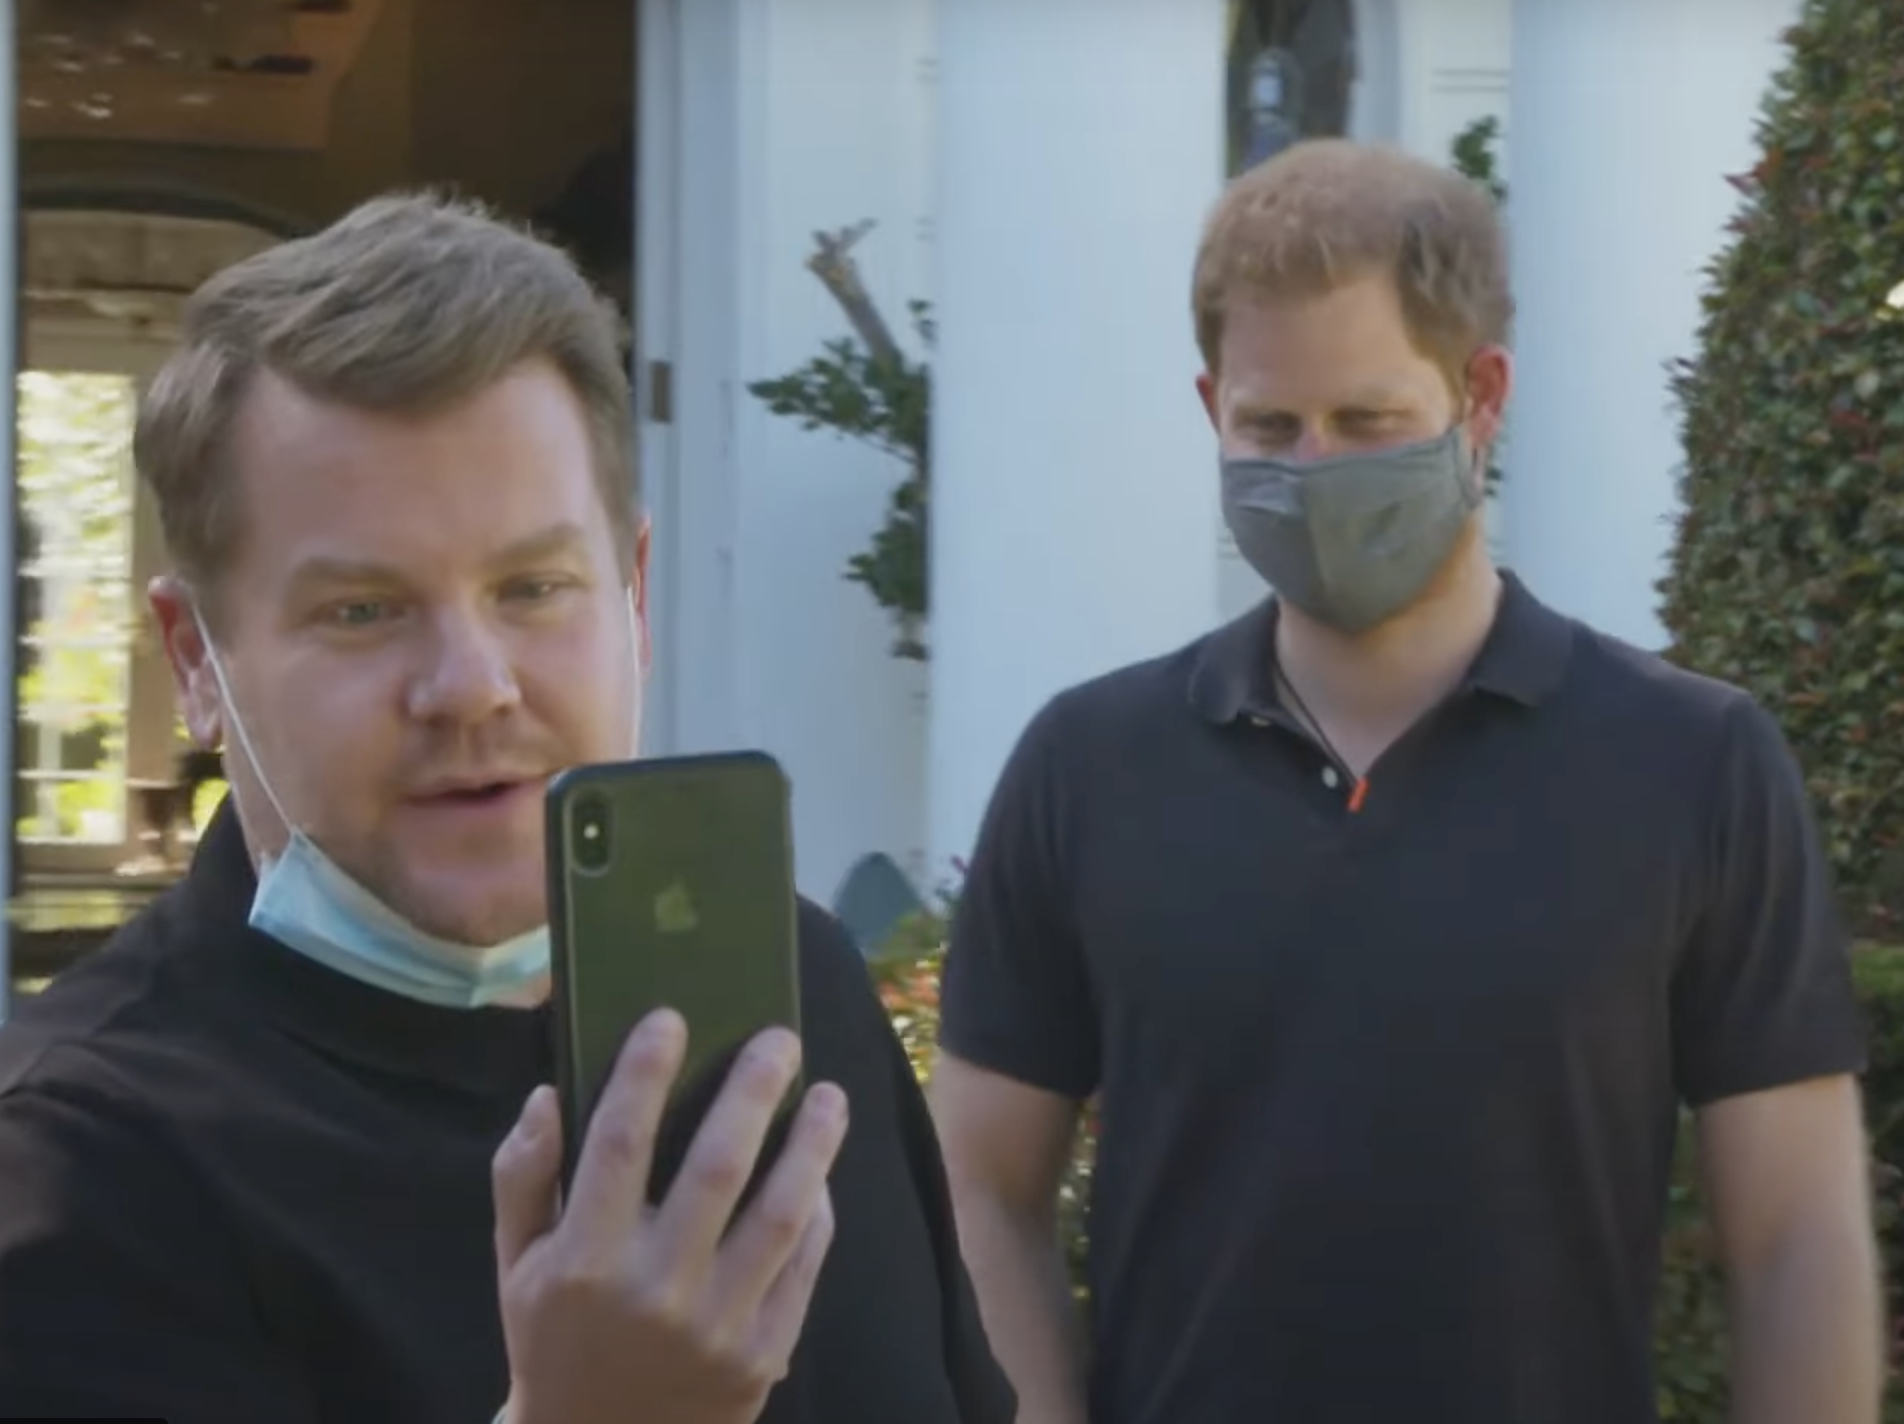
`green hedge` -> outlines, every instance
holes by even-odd
[[[1682,1141],[1671,1190],[1656,1333],[1660,1415],[1676,1424],[1725,1424],[1727,1400],[1723,1296],[1711,1238],[1699,1201],[1689,1133]],[[1856,955],[1857,977],[1871,1026],[1872,1060],[1865,1087],[1873,1149],[1879,1222],[1887,1279],[1897,1282],[1904,1259],[1904,1197],[1900,1193],[1904,1155],[1904,949],[1868,948]],[[940,923],[922,916],[876,969],[888,1011],[922,1081],[928,1073],[937,1033]],[[1094,1146],[1093,1121],[1087,1116],[1061,1200],[1061,1222],[1076,1289],[1084,1298],[1085,1216]],[[1904,1424],[1904,1390],[1894,1389],[1885,1412],[1886,1424]],[[1893,1291],[1893,1318],[1904,1304]]]
[[[1904,554],[1904,118],[1904,0],[1807,0],[1760,116],[1757,163],[1734,181],[1743,196],[1725,248],[1710,265],[1696,349],[1673,373],[1685,458],[1679,482],[1682,509],[1660,611],[1678,662],[1750,689],[1779,719],[1805,771],[1839,882],[1865,933],[1895,944],[1904,938]]]

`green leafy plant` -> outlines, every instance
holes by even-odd
[[[864,223],[837,233],[816,234],[816,253],[808,264],[840,304],[857,335],[826,341],[819,355],[781,377],[751,383],[747,388],[772,414],[797,420],[805,431],[825,430],[868,445],[902,462],[902,475],[889,494],[886,515],[867,548],[848,559],[844,577],[865,587],[894,624],[894,656],[925,661],[929,588],[930,368],[925,360],[911,357],[894,342],[851,261],[850,248],[872,225]],[[923,350],[930,351],[936,334],[928,303],[916,300],[907,305],[912,330]]]
[[[1497,204],[1506,204],[1507,188],[1500,172],[1498,146],[1503,131],[1499,116],[1487,115],[1476,120],[1458,134],[1453,141],[1451,152],[1451,166],[1460,173],[1485,187],[1493,196]]]
[[[1779,718],[1804,768],[1830,856],[1852,912],[1872,936],[1892,937],[1904,908],[1904,312],[1904,132],[1895,97],[1904,90],[1904,4],[1897,0],[1808,0],[1760,114],[1756,165],[1732,181],[1743,196],[1726,245],[1709,267],[1696,353],[1671,368],[1684,448],[1676,538],[1660,591],[1675,660],[1747,688]]]

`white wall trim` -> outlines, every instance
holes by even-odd
[[[743,0],[644,0],[643,118],[637,308],[647,354],[674,363],[672,426],[659,429],[644,421],[642,445],[654,524],[656,603],[650,607],[655,648],[654,731],[646,750],[667,753],[731,746],[738,740],[737,666],[743,655],[734,610],[734,549],[739,470],[736,379],[743,368],[743,252],[748,182],[759,186],[760,147],[747,135],[759,98],[745,95],[743,57],[764,43]]]
[[[1401,55],[1399,0],[1355,0],[1352,9],[1357,70],[1351,95],[1349,137],[1367,143],[1400,144],[1403,134],[1403,98],[1404,82]]]
[[[678,383],[679,371],[680,154],[681,128],[680,0],[639,0],[636,25],[635,245],[634,352],[632,371],[638,466],[644,509],[652,528],[647,604],[653,652],[644,712],[644,750],[665,756],[678,746],[680,737],[680,467],[677,443],[679,387],[671,394],[676,407],[666,423],[658,422],[652,399],[655,364],[668,363]]]

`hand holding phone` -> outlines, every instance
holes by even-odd
[[[650,1179],[659,1129],[688,1050],[686,1027],[674,1012],[659,1011],[640,1022],[604,1086],[580,1152],[566,1150],[559,1108],[547,1090],[539,1090],[495,1159],[496,1240],[503,1320],[512,1378],[508,1424],[610,1424],[655,1413],[675,1424],[739,1424],[756,1419],[769,1391],[788,1369],[834,1229],[826,1178],[846,1134],[846,1101],[835,1086],[823,1083],[807,1090],[756,1202],[740,1208],[742,1186],[800,1074],[797,1038],[780,1028],[750,1039],[685,1152],[678,1176],[656,1210],[644,1210],[642,1185]],[[572,1156],[578,1161],[559,1220],[552,1205],[562,1162]]]

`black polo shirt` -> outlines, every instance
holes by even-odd
[[[1649,1342],[1665,1193],[1678,1108],[1864,1065],[1847,949],[1799,774],[1771,718],[1738,690],[1676,669],[1547,609],[1510,577],[1490,636],[1458,692],[1378,760],[1362,802],[1272,692],[1273,602],[1174,654],[1064,692],[1032,721],[995,792],[962,892],[943,981],[943,1041],[960,1057],[1072,1099],[1102,1092],[1101,1142],[1092,1207],[1092,1424],[1370,1424],[1648,1424],[1655,1418]]]
[[[508,1391],[492,1246],[490,1160],[533,1087],[553,1071],[548,1016],[543,1010],[437,1008],[346,979],[245,926],[255,882],[235,818],[221,811],[184,884],[0,1028],[0,1418],[166,1418],[172,1424],[489,1424]],[[770,1399],[765,1424],[1008,1424],[1013,1399],[987,1348],[959,1256],[937,1144],[914,1078],[858,957],[831,916],[801,905],[803,1023],[809,1071],[846,1089],[853,1120],[831,1180],[838,1229],[791,1373]]]

